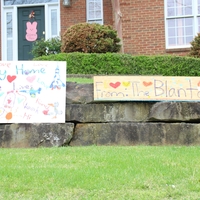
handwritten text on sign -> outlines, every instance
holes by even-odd
[[[12,61],[8,62],[7,61],[3,62],[3,60],[0,64],[0,123],[64,123],[65,119],[66,77],[66,62],[34,61],[20,61],[16,62]]]
[[[114,100],[118,101],[119,100],[124,101],[128,100],[157,101],[167,100],[170,101],[200,101],[200,77],[176,77],[154,76],[94,76],[94,100],[98,101],[107,100],[109,101]]]

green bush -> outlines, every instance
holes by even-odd
[[[191,43],[191,46],[189,55],[193,57],[200,58],[200,33],[198,33],[198,34],[193,40]]]
[[[31,53],[33,54],[34,58],[37,57],[44,56],[42,55],[47,55],[56,54],[61,52],[61,41],[59,37],[56,37],[46,40],[43,38],[39,40],[37,40],[33,43],[33,47]]]
[[[94,53],[118,52],[119,52],[121,45],[119,44],[120,40],[117,36],[117,32],[110,26],[97,24],[95,23],[90,24],[88,23],[80,23],[72,26],[66,30],[62,36],[62,44],[61,51],[66,53],[73,52]]]
[[[66,61],[67,61],[67,74],[84,74],[107,75],[152,75],[175,76],[200,76],[200,59],[196,58],[167,55],[147,56],[133,56],[128,54],[110,53],[101,54],[93,53],[89,54],[85,53],[74,53],[62,53],[55,55],[43,56],[34,60]]]

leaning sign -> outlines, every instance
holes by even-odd
[[[97,101],[200,101],[200,77],[187,77],[165,76],[94,76],[94,100]]]
[[[46,61],[4,61],[6,62],[1,61],[0,64],[0,123],[65,123],[65,110],[66,88],[66,62]]]

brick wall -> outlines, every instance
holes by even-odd
[[[71,0],[72,2],[72,3],[71,7],[64,7],[62,4],[62,0],[60,1],[61,23],[61,34],[63,34],[66,29],[75,24],[80,23],[86,22],[86,0]],[[104,20],[104,24],[108,25],[112,25],[113,24],[112,11],[111,0],[105,0],[103,1],[104,13],[104,17],[103,15]]]
[[[86,20],[86,1],[84,0],[72,0],[72,4],[71,7],[64,7],[62,4],[62,0],[60,2],[61,24],[61,35],[62,35],[64,31],[72,25],[79,23],[85,22]]]
[[[136,54],[134,55],[143,54],[147,55],[150,54],[165,54],[165,41],[164,10],[164,1],[158,0],[121,0],[120,5],[121,11],[123,15],[122,19],[123,27],[123,37],[124,47],[125,53]]]
[[[120,8],[123,16],[122,19],[122,26],[124,49],[124,53],[127,53],[135,55],[148,55],[163,54],[184,55],[188,55],[188,49],[183,49],[185,50],[179,49],[173,51],[165,49],[165,29],[164,6],[164,0],[120,0]]]
[[[113,25],[114,21],[113,23],[113,14],[111,0],[103,0],[104,16],[103,15],[104,20],[104,24],[109,25]]]

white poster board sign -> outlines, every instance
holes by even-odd
[[[66,62],[48,61],[1,61],[0,64],[0,123],[65,123],[65,115],[66,87]]]

